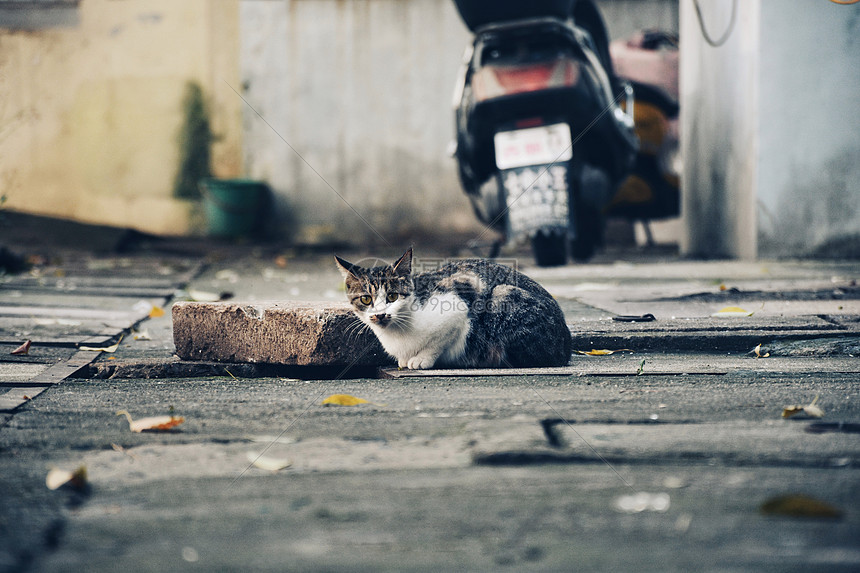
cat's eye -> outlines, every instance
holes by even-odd
[[[392,303],[396,301],[399,297],[399,293],[388,293],[386,298],[387,302]]]
[[[364,295],[360,296],[359,300],[362,305],[369,306],[372,304],[372,297],[369,295]]]

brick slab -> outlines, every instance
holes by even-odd
[[[349,366],[377,366],[392,364],[373,333],[356,327],[356,319],[347,304],[282,302],[272,303],[255,303],[221,302],[212,303],[177,302],[172,309],[174,339],[177,355],[184,360],[200,360],[222,362],[242,362],[292,365]]]

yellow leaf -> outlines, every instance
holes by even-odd
[[[634,352],[630,349],[620,349],[616,350],[598,349],[594,349],[587,351],[575,350],[575,352],[581,355],[598,356],[611,355],[618,352]]]
[[[738,307],[734,306],[728,306],[711,315],[713,317],[723,318],[736,317],[746,317],[750,316],[754,313]]]
[[[763,503],[760,509],[763,514],[770,515],[804,518],[821,518],[838,519],[843,516],[843,512],[838,508],[824,502],[805,495],[796,494],[776,497],[769,499]]]
[[[55,490],[63,486],[67,485],[75,489],[82,490],[86,488],[87,484],[87,476],[86,467],[82,465],[75,472],[53,468],[49,471],[46,477],[46,485],[50,490]]]
[[[794,405],[792,406],[787,406],[783,409],[782,416],[784,418],[788,418],[803,412],[804,406]]]
[[[127,418],[131,431],[138,433],[145,431],[162,431],[169,430],[185,422],[184,417],[171,415],[148,417],[136,420],[133,420],[130,414],[124,410],[116,412],[117,416],[123,415]]]
[[[794,405],[783,408],[782,417],[785,418],[791,417],[803,413],[810,417],[819,418],[823,418],[824,412],[821,408],[816,405],[820,395],[816,395],[812,402],[806,406]]]
[[[345,394],[335,394],[326,398],[322,401],[322,405],[354,406],[356,405],[370,403],[366,400]]]
[[[80,346],[78,350],[86,351],[90,351],[111,353],[115,352],[118,348],[119,345],[122,340],[122,336],[116,343],[107,347],[100,347]]]
[[[753,349],[754,355],[755,353],[756,358],[766,358],[770,356],[770,354],[769,353],[761,354],[761,344],[759,344]]]
[[[152,306],[152,307],[149,314],[149,318],[156,318],[161,317],[165,315],[165,310],[161,307],[156,306]]]
[[[252,465],[264,470],[275,472],[288,467],[293,463],[289,460],[284,458],[275,458],[256,454],[252,452],[247,452],[247,458]]]

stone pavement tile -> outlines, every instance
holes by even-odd
[[[49,364],[29,363],[0,363],[0,382],[8,383],[9,382],[18,382],[27,380],[37,375],[48,368]]]
[[[47,390],[47,386],[23,386],[17,385],[6,389],[0,387],[0,412],[8,412],[12,411],[31,400],[40,394]]]
[[[665,317],[658,315],[656,321],[637,323],[618,322],[611,320],[568,320],[572,332],[574,348],[581,350],[600,348],[616,349],[627,348],[638,351],[667,352],[723,352],[742,353],[750,351],[757,345],[769,346],[783,341],[800,340],[822,340],[860,337],[860,322],[838,322],[822,316],[695,318]]]
[[[829,356],[825,359],[813,360],[790,356],[757,358],[752,353],[736,354],[617,352],[607,356],[584,356],[575,354],[568,367],[515,369],[455,369],[403,370],[391,367],[380,369],[383,377],[402,379],[412,378],[416,379],[489,376],[503,377],[508,376],[633,376],[638,377],[699,374],[718,375],[733,373],[773,373],[796,374],[824,372],[833,373],[860,373],[860,361],[852,356]]]
[[[783,405],[810,400],[818,392],[828,420],[855,419],[858,405],[855,375],[738,373],[722,376],[600,378],[535,376],[475,377],[469,379],[300,381],[279,379],[233,380],[228,378],[160,381],[75,380],[46,392],[1,430],[5,507],[17,526],[0,540],[0,558],[11,555],[12,540],[36,551],[30,571],[209,569],[214,570],[570,570],[571,564],[588,571],[695,571],[704,562],[716,569],[760,571],[851,570],[860,564],[857,462],[859,445],[852,435],[808,433],[809,421],[780,418]],[[762,515],[760,508],[768,499],[788,493],[804,493],[823,500],[844,512],[840,520],[793,520]],[[137,416],[163,414],[171,404],[187,421],[174,432],[134,434],[115,410],[126,407]],[[74,468],[86,464],[92,488],[85,498],[43,487],[47,466]],[[661,509],[625,510],[622,499],[642,493],[665,496]],[[320,401],[329,393],[348,393],[373,402],[359,407],[324,407]],[[291,465],[277,473],[250,466],[249,453],[289,459]],[[551,448],[542,421],[564,417],[579,434],[554,424],[565,445]]]
[[[80,371],[99,356],[99,352],[74,351],[87,346],[101,348],[116,342],[136,324],[148,318],[154,309],[168,300],[175,289],[189,280],[199,266],[191,260],[175,260],[170,265],[156,258],[136,258],[100,257],[82,253],[67,253],[35,266],[26,274],[0,277],[0,348],[10,351],[28,339],[32,342],[28,356],[10,356],[0,358],[0,410],[13,411],[45,391],[46,387],[60,382]]]
[[[738,421],[713,423],[702,422],[687,424],[660,423],[659,409],[648,404],[648,420],[636,425],[622,424],[578,423],[574,420],[546,419],[551,424],[551,429],[528,422],[512,423],[503,429],[488,424],[481,437],[474,437],[473,459],[477,464],[498,465],[520,465],[554,463],[679,463],[688,462],[743,466],[840,467],[852,466],[860,457],[860,442],[851,434],[825,436],[806,431],[807,424],[799,420]],[[549,443],[547,434],[551,434],[555,447]]]
[[[758,508],[766,499],[786,491],[802,491],[820,479],[814,494],[841,508],[852,508],[852,496],[860,494],[853,472],[802,468],[734,468],[682,465],[617,467],[629,488],[601,463],[576,466],[484,467],[356,473],[328,472],[247,476],[234,482],[229,478],[180,479],[139,484],[110,483],[67,517],[60,546],[41,557],[37,571],[229,570],[234,571],[643,571],[849,571],[860,565],[856,541],[858,521],[852,510],[844,520],[788,520],[763,516]],[[624,511],[618,508],[623,498],[641,492],[664,493],[669,503],[660,510]]]

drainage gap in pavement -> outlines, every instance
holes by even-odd
[[[80,379],[159,379],[182,378],[222,377],[243,378],[292,378],[304,380],[321,380],[379,378],[378,366],[353,366],[287,365],[256,363],[228,363],[169,360],[147,360],[100,362],[92,363],[74,376]]]

